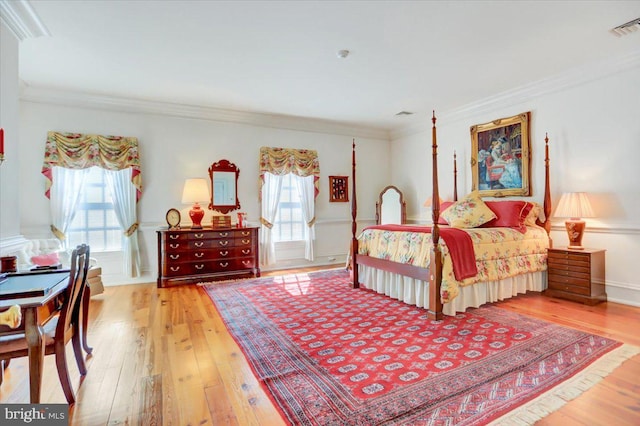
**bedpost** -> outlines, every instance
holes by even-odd
[[[433,222],[432,229],[432,236],[433,244],[430,253],[429,280],[429,305],[427,313],[428,318],[439,320],[443,318],[443,307],[440,294],[440,287],[442,279],[442,258],[439,243],[439,228],[438,224],[440,211],[440,203],[438,183],[437,156],[437,151],[436,122],[435,111],[433,111],[432,122],[432,183],[433,187],[432,194],[432,218]]]
[[[454,175],[453,198],[453,202],[458,201],[457,180],[457,160],[456,151],[454,150],[453,160],[454,166]]]
[[[352,240],[351,247],[352,275],[353,279],[352,286],[354,288],[359,288],[358,266],[357,262],[358,248],[358,242],[356,234],[357,230],[357,224],[356,220],[357,214],[356,180],[356,162],[355,141],[354,137],[352,144],[352,203],[351,207],[352,221]]]
[[[545,133],[545,186],[544,193],[543,210],[545,218],[545,222],[540,222],[538,218],[537,224],[544,227],[548,235],[549,241],[549,246],[553,247],[551,238],[550,234],[551,226],[551,219],[550,221],[552,207],[551,203],[550,184],[550,167],[548,139],[548,135],[549,134]]]

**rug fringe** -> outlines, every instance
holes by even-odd
[[[250,280],[248,279],[253,279],[251,276],[247,278],[230,279],[224,280],[215,281],[199,282],[195,284],[198,286],[205,286],[210,284],[213,285],[228,283],[243,281]]]
[[[513,410],[490,423],[490,425],[500,425],[504,424],[515,425],[531,425],[564,406],[568,402],[576,398],[599,382],[605,377],[611,373],[625,361],[640,353],[640,347],[624,344],[600,358],[576,375],[531,401]]]

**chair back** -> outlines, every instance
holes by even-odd
[[[64,298],[59,317],[56,330],[56,339],[63,338],[65,342],[68,341],[65,337],[71,337],[66,332],[73,327],[77,329],[79,326],[79,322],[82,298],[87,284],[87,275],[89,266],[90,246],[83,244],[76,247],[71,254],[70,267],[69,284],[64,294]]]

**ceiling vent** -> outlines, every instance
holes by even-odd
[[[405,111],[401,111],[397,113],[394,115],[399,116],[404,116],[411,115],[415,114],[413,112]]]
[[[638,18],[618,26],[609,31],[618,37],[630,34],[639,30],[640,30],[640,18]]]

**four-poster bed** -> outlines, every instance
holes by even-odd
[[[369,226],[357,237],[356,157],[354,140],[352,154],[352,234],[353,288],[363,286],[370,289],[427,309],[428,317],[441,320],[444,315],[452,315],[469,307],[504,299],[529,290],[542,291],[546,285],[546,250],[550,245],[550,223],[551,203],[549,177],[548,137],[545,137],[545,187],[542,207],[528,201],[479,201],[476,193],[470,194],[452,206],[460,210],[471,205],[474,209],[481,204],[491,216],[484,224],[469,226],[447,226],[441,215],[441,208],[449,221],[452,209],[445,209],[440,203],[438,180],[436,122],[435,113],[432,119],[432,226]],[[457,171],[454,159],[454,200],[457,200]],[[539,219],[539,209],[544,213],[544,222]]]

